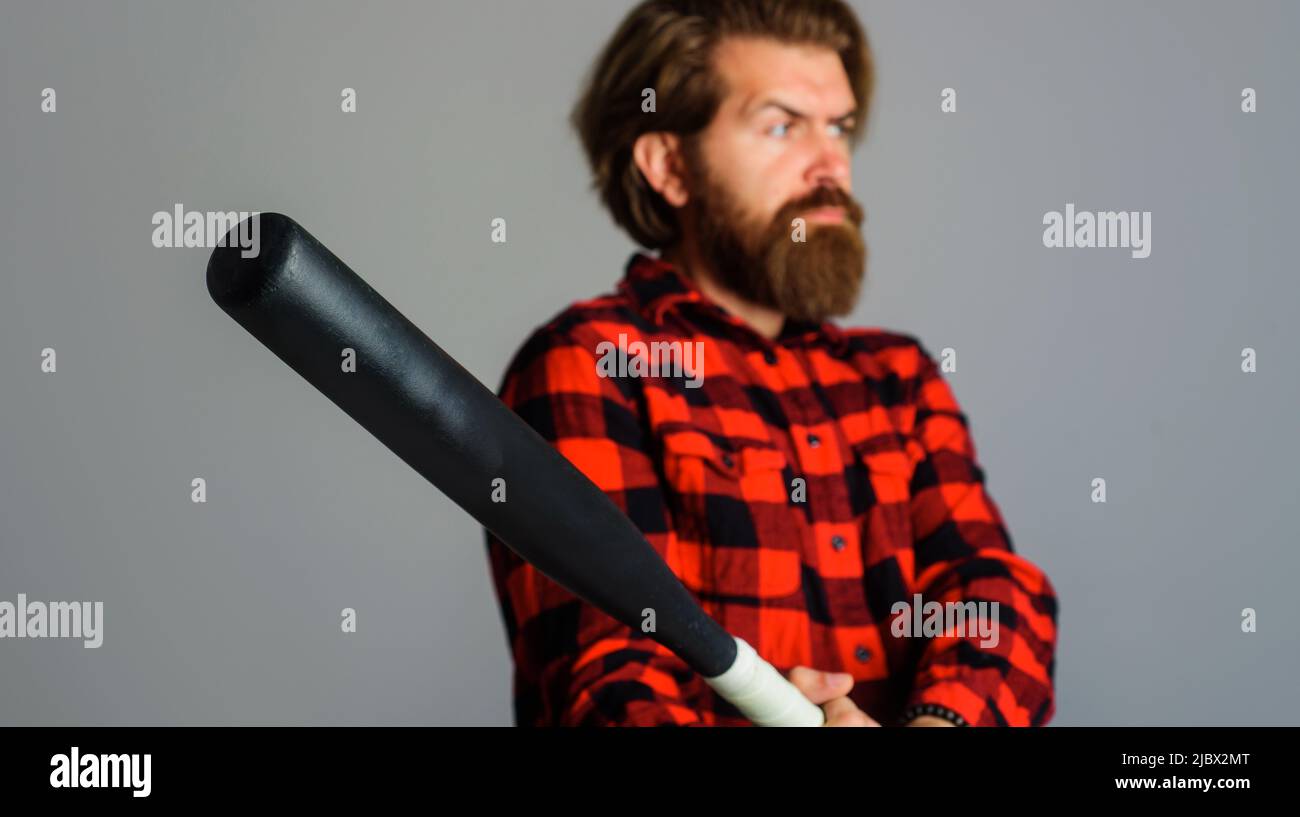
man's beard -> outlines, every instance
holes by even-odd
[[[721,186],[692,158],[693,207],[689,207],[700,254],[709,263],[720,284],[748,301],[773,308],[793,320],[820,322],[829,317],[847,315],[854,307],[865,273],[867,252],[860,230],[863,215],[861,206],[839,187],[818,187],[814,192],[782,207],[767,226],[754,225],[727,190]],[[809,210],[825,206],[843,207],[843,220],[838,223],[818,223],[807,218]],[[804,218],[803,241],[796,240],[794,218]]]

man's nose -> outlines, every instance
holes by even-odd
[[[850,162],[841,140],[828,136],[821,136],[813,149],[817,152],[809,169],[809,183],[813,186],[823,186],[838,187],[849,193],[851,183],[850,172]]]

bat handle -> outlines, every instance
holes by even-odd
[[[823,710],[808,699],[745,641],[737,637],[737,656],[731,667],[720,675],[703,678],[719,695],[730,702],[757,726],[822,726],[825,721]]]

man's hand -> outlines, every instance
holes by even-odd
[[[851,674],[818,671],[804,666],[796,666],[787,675],[788,680],[813,703],[822,706],[826,720],[825,726],[846,727],[880,727],[878,723],[859,709],[847,696],[854,684]]]

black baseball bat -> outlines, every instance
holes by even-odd
[[[520,556],[562,586],[630,627],[639,627],[645,609],[655,610],[656,630],[649,635],[677,655],[755,723],[777,725],[820,725],[824,715],[743,641],[732,636],[705,613],[640,532],[602,490],[338,258],[288,216],[261,212],[256,255],[237,245],[238,224],[212,252],[207,268],[207,287],[214,301],[244,328]],[[491,500],[495,479],[505,480],[508,502]],[[355,370],[343,371],[341,350],[355,350]]]

